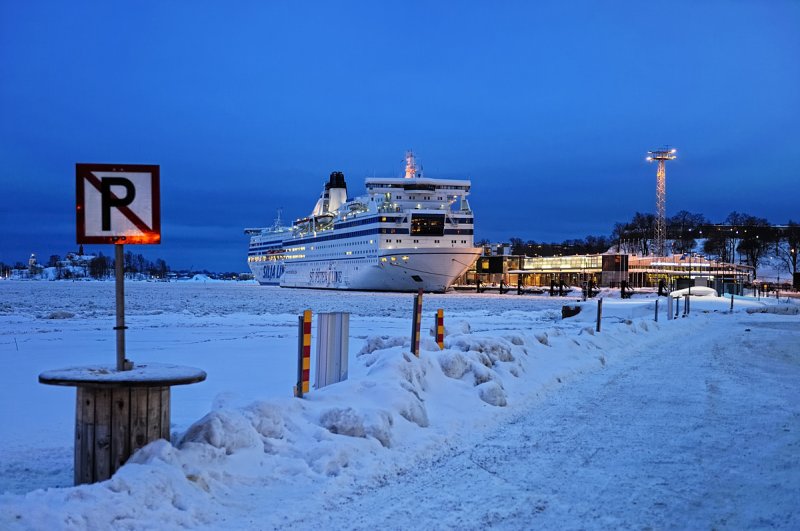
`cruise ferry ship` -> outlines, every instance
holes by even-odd
[[[248,262],[255,279],[262,284],[282,287],[390,291],[418,291],[443,292],[471,265],[482,251],[473,244],[473,213],[467,200],[471,185],[470,181],[428,178],[418,172],[413,153],[407,152],[404,176],[365,179],[366,194],[348,200],[345,178],[341,172],[333,172],[311,214],[284,227],[279,217],[272,227],[245,229],[250,238]]]

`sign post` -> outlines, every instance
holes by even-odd
[[[115,246],[116,324],[116,370],[121,371],[133,369],[133,363],[126,359],[125,344],[124,288],[124,244],[159,244],[161,238],[160,215],[160,168],[156,165],[94,164],[77,163],[76,168],[76,206],[77,244],[96,244],[109,243]]]
[[[125,335],[124,300],[124,270],[123,265],[124,255],[122,243],[115,246],[115,275],[116,297],[116,324],[115,328],[116,334],[116,367],[117,371],[130,370],[133,364],[125,358]]]

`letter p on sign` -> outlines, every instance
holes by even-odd
[[[80,164],[76,165],[77,233],[77,244],[113,243],[118,244],[159,244],[161,239],[160,214],[159,167],[158,165],[95,164]]]

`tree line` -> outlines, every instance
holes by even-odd
[[[135,254],[129,251],[124,253],[123,258],[123,269],[124,275],[128,278],[134,278],[143,275],[153,278],[165,278],[170,269],[164,260],[159,258],[154,261],[149,260],[140,254]],[[104,279],[114,276],[115,260],[110,257],[103,255],[101,252],[89,262],[88,267],[89,276],[98,279]]]
[[[12,269],[27,270],[32,274],[40,274],[45,267],[54,268],[56,280],[86,277],[100,280],[114,277],[115,262],[113,258],[100,252],[88,259],[82,255],[65,259],[56,254],[50,256],[46,264],[27,265],[18,261],[12,266],[0,262],[0,276],[9,276]],[[135,278],[141,276],[146,276],[150,278],[165,278],[170,270],[169,265],[161,258],[152,261],[139,254],[124,252],[123,265],[124,276],[128,278]]]
[[[798,273],[797,256],[800,251],[800,223],[790,219],[786,225],[773,226],[766,219],[733,211],[722,222],[713,223],[703,215],[683,210],[667,219],[667,239],[671,244],[672,253],[681,255],[699,252],[727,263],[742,263],[753,267],[755,272],[767,254],[775,255],[793,275]],[[652,255],[656,221],[655,214],[636,212],[630,221],[615,224],[611,236],[588,236],[583,239],[566,240],[560,243],[550,243],[510,238],[512,254],[531,256],[551,256],[575,254],[598,254],[613,250],[617,252],[647,256]],[[698,248],[698,240],[703,240],[702,246]]]

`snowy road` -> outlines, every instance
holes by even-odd
[[[366,486],[344,501],[329,500],[314,514],[288,523],[288,527],[310,528],[314,523],[324,528],[406,528],[411,521],[418,528],[482,529],[491,526],[513,529],[548,528],[800,528],[800,356],[797,351],[800,335],[796,319],[783,320],[741,315],[739,327],[723,327],[692,336],[691,345],[664,344],[566,385],[488,435],[469,441],[424,468],[392,480],[381,486]]]

